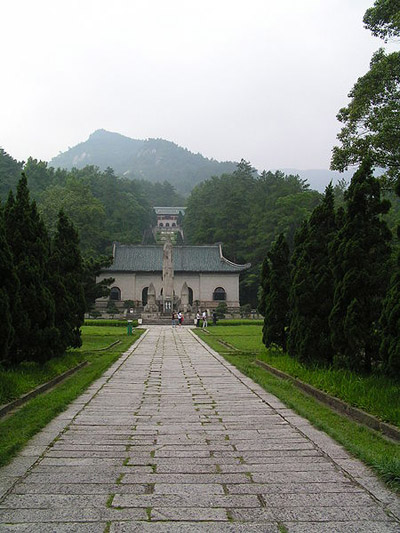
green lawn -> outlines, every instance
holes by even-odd
[[[144,331],[135,329],[133,336],[127,336],[125,327],[100,327],[84,326],[82,330],[83,346],[77,350],[70,350],[66,356],[60,359],[57,365],[61,373],[67,369],[63,367],[61,360],[65,362],[66,366],[74,366],[78,362],[86,360],[89,364],[78,371],[47,393],[42,394],[28,402],[14,414],[0,421],[0,466],[9,462],[35,434],[48,424],[55,416],[61,412],[95,380],[101,376]],[[12,374],[14,381],[22,383],[25,392],[50,379],[50,374],[44,369],[42,373],[36,365],[23,365],[18,378],[18,369],[9,372],[9,376],[3,372],[0,377],[3,382]],[[99,350],[109,346],[116,340],[122,341],[104,352]]]
[[[218,326],[209,329],[209,334],[203,338],[219,351],[229,351],[229,349],[220,344],[218,340],[224,341],[250,357],[252,355],[292,376],[312,385],[317,388],[337,397],[354,406],[364,410],[393,425],[400,426],[400,381],[392,380],[382,375],[362,376],[350,371],[341,369],[310,367],[303,365],[291,357],[276,350],[267,350],[262,343],[262,326]]]
[[[284,403],[309,420],[316,427],[324,431],[345,447],[351,453],[373,468],[382,479],[394,490],[400,491],[400,445],[382,437],[379,433],[362,426],[335,412],[299,390],[290,381],[277,378],[253,363],[257,357],[278,368],[315,386],[324,383],[323,389],[331,393],[334,387],[338,392],[337,396],[347,399],[342,392],[354,387],[354,383],[359,381],[359,385],[351,396],[359,404],[371,406],[370,412],[379,413],[383,419],[398,420],[399,396],[399,385],[381,378],[361,377],[344,373],[319,369],[308,369],[299,365],[288,356],[267,351],[260,341],[261,329],[253,326],[217,327],[206,333],[200,330],[195,330],[198,335],[214,349],[223,355],[227,360],[269,392],[281,399]],[[218,342],[220,340],[227,342],[239,350],[231,350]],[[350,386],[346,387],[346,376],[350,378]],[[371,394],[368,390],[369,387],[375,389]]]

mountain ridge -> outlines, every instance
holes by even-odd
[[[92,133],[86,141],[82,142],[51,159],[49,166],[70,169],[74,167],[81,168],[87,165],[97,165],[102,171],[111,166],[117,175],[133,179],[145,179],[152,182],[160,182],[169,181],[181,194],[189,194],[195,185],[214,175],[218,175],[234,171],[237,163],[228,161],[222,162],[207,158],[199,154],[195,154],[186,149],[172,142],[163,139],[151,138],[144,140],[133,139],[114,132],[109,132],[103,129],[99,129]]]
[[[220,162],[214,159],[205,157],[199,153],[195,154],[171,141],[164,140],[160,138],[134,139],[115,132],[110,132],[104,129],[98,129],[89,135],[88,139],[61,153],[50,160],[49,165],[55,167],[65,168],[69,170],[74,167],[81,168],[87,165],[94,165],[103,170],[110,166],[117,175],[126,177],[130,179],[143,179],[154,183],[167,181],[173,185],[178,192],[187,196],[195,186],[210,177],[233,172],[236,168],[237,162],[231,161]],[[341,173],[324,169],[307,169],[282,168],[278,169],[286,174],[298,175],[307,181],[311,188],[322,192],[331,180],[334,185],[341,179],[349,182],[353,173],[351,170]]]

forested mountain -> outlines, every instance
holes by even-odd
[[[220,162],[208,159],[199,154],[194,154],[172,142],[161,139],[136,140],[125,136],[100,129],[91,134],[88,140],[77,145],[53,158],[48,165],[58,168],[72,169],[74,167],[80,169],[88,165],[94,165],[104,170],[108,167],[112,167],[116,175],[124,176],[130,179],[143,179],[152,182],[162,182],[167,181],[174,186],[179,193],[188,195],[196,184],[214,175],[219,175],[225,172],[231,172],[237,167],[235,162]]]

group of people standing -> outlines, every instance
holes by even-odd
[[[178,323],[179,326],[182,326],[184,319],[184,317],[180,310],[177,314],[173,310],[172,315],[172,327],[176,327],[177,323]]]
[[[173,310],[172,315],[172,327],[181,326],[183,325],[184,317],[182,312],[178,311],[176,314]],[[208,326],[207,318],[208,319],[207,311],[203,311],[202,315],[201,316],[199,310],[196,315],[196,327],[200,327],[200,320],[202,319],[203,322],[202,327],[205,328]]]
[[[202,327],[205,328],[208,326],[207,319],[207,312],[205,311],[204,310],[201,316],[199,310],[196,315],[196,327],[200,328],[200,321],[201,317],[203,321]]]

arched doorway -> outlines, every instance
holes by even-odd
[[[149,287],[144,287],[142,291],[142,304],[143,306],[147,305],[148,297],[148,291]]]

